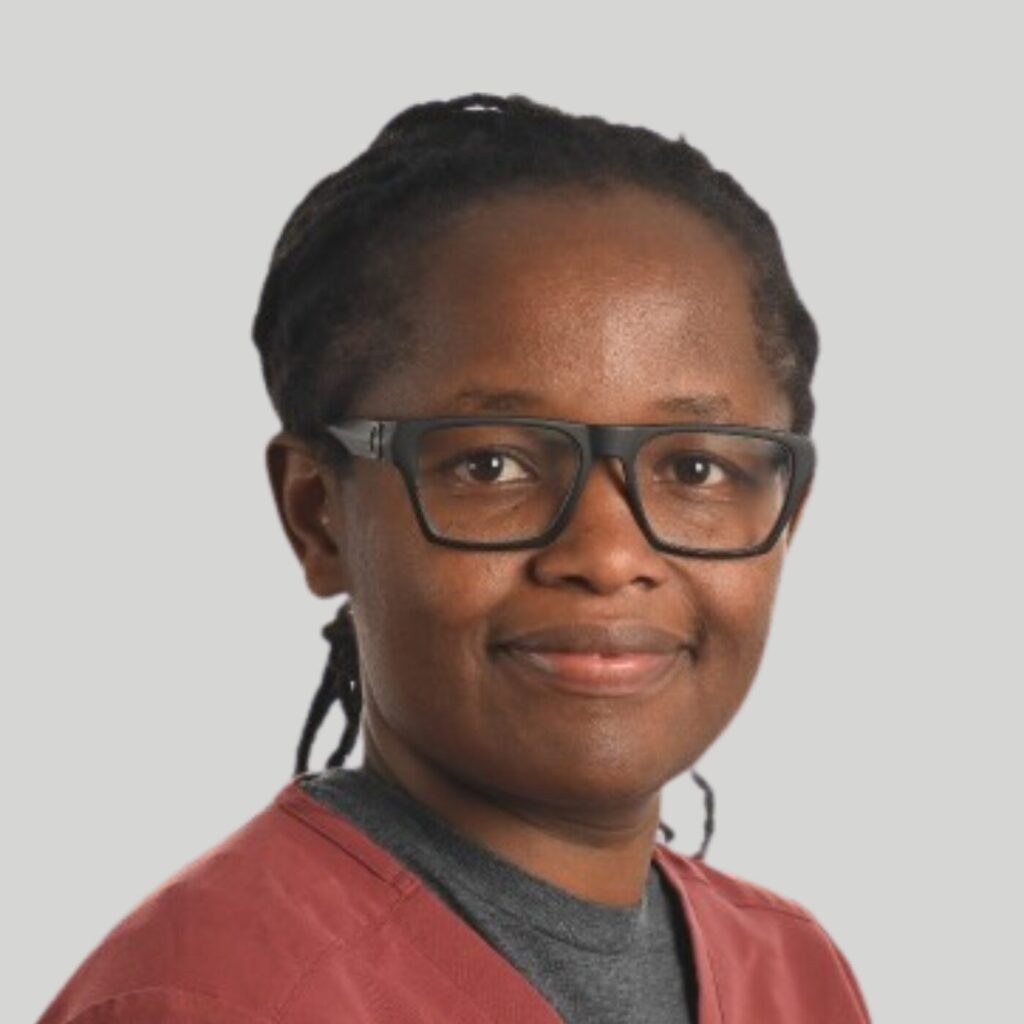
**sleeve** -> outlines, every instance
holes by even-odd
[[[275,1024],[269,1017],[223,1001],[212,995],[170,988],[148,988],[117,994],[92,1005],[67,1020],[64,1024]]]

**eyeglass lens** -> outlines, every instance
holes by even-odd
[[[417,458],[418,492],[423,512],[437,535],[465,542],[498,543],[532,540],[546,532],[567,500],[582,458],[574,439],[556,429],[530,425],[482,424],[434,428],[420,436]],[[654,435],[637,452],[635,472],[639,501],[652,531],[662,542],[679,547],[727,551],[747,548],[764,542],[775,525],[785,501],[792,469],[788,448],[772,439],[737,434],[680,431]]]

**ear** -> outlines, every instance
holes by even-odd
[[[308,588],[317,596],[326,597],[349,591],[347,570],[341,548],[336,539],[344,535],[344,523],[340,521],[341,513],[340,502],[330,500],[332,492],[327,476],[328,470],[316,458],[304,441],[286,431],[281,431],[268,441],[265,456],[266,465],[280,521],[293,550],[303,568]]]

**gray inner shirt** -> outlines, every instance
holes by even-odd
[[[642,900],[630,908],[585,901],[518,868],[455,830],[431,810],[369,768],[331,768],[299,783],[311,797],[343,816],[412,871],[510,963],[542,994],[568,1024],[696,1024],[696,982],[688,931],[674,890],[652,862]]]

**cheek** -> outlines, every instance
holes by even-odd
[[[442,626],[447,619],[458,624],[488,609],[492,593],[503,585],[514,561],[500,553],[466,551],[433,543],[424,537],[403,480],[394,468],[372,466],[373,477],[361,483],[353,500],[346,505],[346,520],[353,523],[346,555],[353,570],[353,599],[369,603],[383,600],[412,612],[418,609],[429,614],[430,620]]]
[[[495,611],[512,585],[517,565],[514,554],[471,552],[433,544],[422,535],[404,489],[377,503],[373,518],[366,518],[352,547],[353,605],[360,642],[360,654],[365,684],[392,725],[415,732],[430,728],[473,702],[472,686],[485,669],[487,629]]]
[[[732,696],[734,705],[738,706],[753,679],[767,640],[781,567],[781,547],[756,558],[708,562],[695,579],[695,585],[701,596],[702,613],[707,629],[707,660],[710,671],[728,670],[738,684]]]

